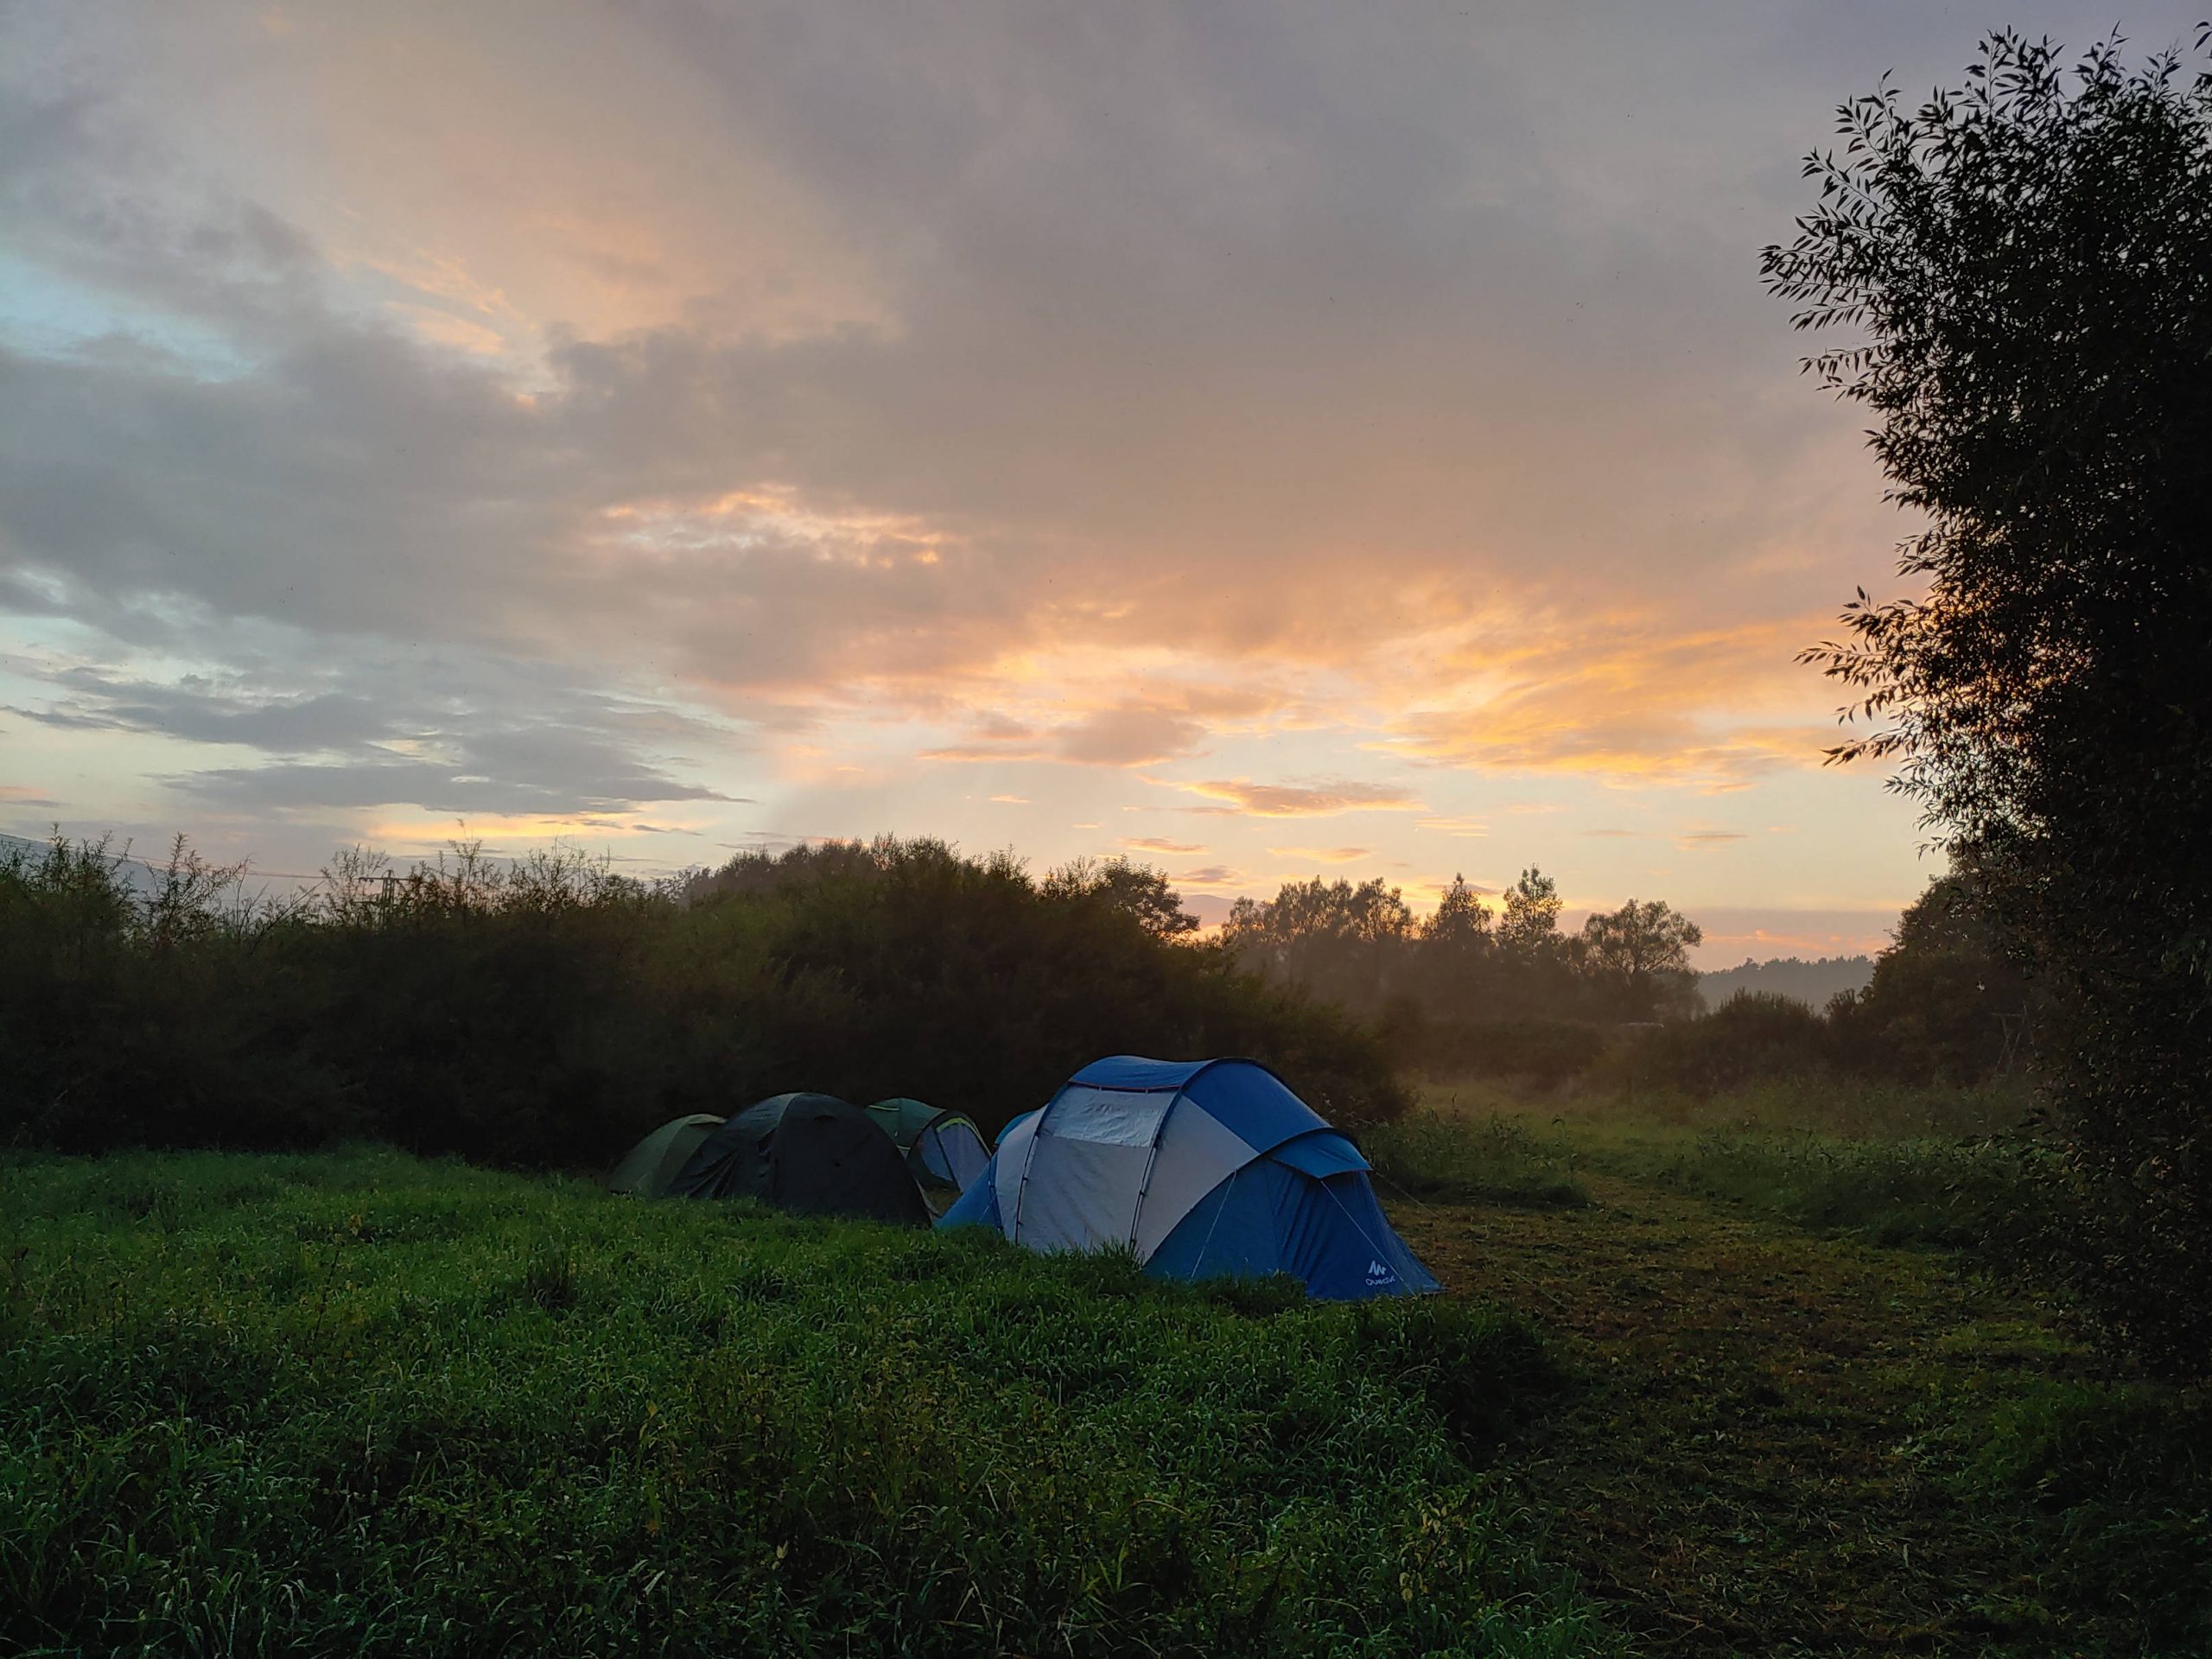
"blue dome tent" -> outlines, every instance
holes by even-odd
[[[1077,1073],[1045,1108],[1009,1123],[988,1166],[938,1224],[983,1224],[1037,1250],[1131,1248],[1150,1274],[1179,1279],[1284,1273],[1300,1278],[1312,1296],[1338,1300],[1433,1292],[1438,1286],[1389,1225],[1374,1195],[1364,1157],[1264,1066],[1245,1059],[1170,1063],[1123,1055],[1101,1060]]]

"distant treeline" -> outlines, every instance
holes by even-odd
[[[1517,1077],[1548,1084],[1581,1076],[1632,1087],[1649,1084],[1706,1094],[1772,1076],[1834,1071],[1910,1082],[1975,1083],[2026,1063],[2030,1032],[2028,991],[1955,878],[1939,880],[1902,919],[1895,944],[1878,957],[1748,964],[1726,975],[1698,976],[1687,955],[1702,939],[1698,925],[1662,900],[1634,901],[1589,918],[1577,934],[1560,929],[1555,883],[1530,868],[1491,909],[1463,880],[1454,880],[1433,915],[1417,921],[1398,891],[1381,880],[1287,883],[1271,901],[1237,900],[1223,940],[1241,963],[1348,1008],[1377,1025],[1401,1062],[1433,1073]]]
[[[1225,946],[1188,941],[1193,926],[1160,874],[1123,863],[1079,863],[1034,879],[1009,857],[964,858],[938,842],[884,840],[741,856],[685,884],[640,885],[576,854],[548,854],[504,865],[468,847],[404,871],[366,853],[340,856],[317,887],[288,901],[247,899],[234,869],[208,866],[180,841],[164,871],[135,891],[105,846],[64,843],[0,857],[0,1140],[80,1150],[126,1144],[280,1148],[364,1137],[497,1164],[594,1167],[661,1120],[693,1110],[728,1111],[784,1090],[821,1089],[860,1102],[903,1093],[971,1112],[988,1128],[1043,1101],[1074,1069],[1106,1052],[1245,1053],[1275,1065],[1322,1112],[1354,1129],[1393,1117],[1408,1104],[1377,1037],[1349,1014],[1239,969]]]
[[[1839,993],[1862,991],[1869,985],[1874,972],[1874,958],[1865,955],[1806,960],[1793,957],[1758,962],[1748,958],[1737,968],[1700,973],[1697,986],[1705,1007],[1711,1010],[1740,992],[1785,996],[1821,1010]]]
[[[1286,884],[1273,900],[1237,899],[1224,928],[1224,941],[1239,960],[1369,1015],[1412,1014],[1446,1021],[1543,1019],[1640,1023],[1694,1012],[1697,978],[1687,955],[1703,938],[1697,925],[1662,900],[1630,901],[1616,911],[1592,915],[1574,935],[1560,928],[1560,901],[1554,880],[1530,868],[1491,910],[1463,879],[1456,876],[1431,916],[1417,921],[1398,890],[1377,878],[1361,884],[1320,880]]]

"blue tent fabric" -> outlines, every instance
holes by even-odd
[[[1166,1062],[1131,1056],[1113,1056],[1095,1062],[1075,1073],[1069,1082],[1113,1090],[1150,1090],[1179,1089],[1217,1061]]]
[[[1268,1151],[1295,1136],[1329,1128],[1325,1122],[1268,1069],[1249,1061],[1217,1063],[1193,1077],[1185,1087],[1185,1094],[1258,1151]]]
[[[1092,1064],[1076,1074],[1046,1108],[1009,1122],[988,1165],[938,1224],[988,1226],[1035,1249],[1130,1248],[1155,1275],[1185,1279],[1288,1273],[1299,1278],[1314,1297],[1344,1300],[1434,1292],[1438,1285],[1391,1229],[1376,1198],[1363,1156],[1263,1065],[1241,1059],[1170,1063],[1122,1055]]]
[[[1183,1280],[1286,1273],[1302,1281],[1314,1299],[1350,1300],[1387,1295],[1433,1294],[1440,1287],[1388,1224],[1364,1175],[1339,1175],[1317,1179],[1272,1159],[1262,1159],[1237,1172],[1180,1223],[1145,1267],[1149,1274]]]
[[[1070,1084],[1116,1091],[1159,1092],[1172,1090],[1198,1103],[1252,1147],[1263,1152],[1297,1135],[1327,1127],[1326,1122],[1262,1065],[1246,1059],[1219,1059],[1195,1062],[1167,1062],[1119,1055],[1091,1064],[1071,1077]]]
[[[996,1184],[997,1166],[995,1154],[991,1164],[987,1166],[982,1178],[965,1187],[961,1195],[938,1221],[938,1226],[977,1225],[1004,1232],[998,1207]]]
[[[1291,1139],[1271,1149],[1268,1156],[1316,1179],[1369,1171],[1371,1166],[1349,1140],[1333,1129],[1320,1129]]]

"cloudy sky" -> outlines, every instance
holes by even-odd
[[[1456,872],[1491,889],[1539,862],[1577,908],[1663,895],[1707,924],[1706,962],[1873,945],[1929,874],[1912,815],[1870,772],[1822,769],[1836,697],[1794,659],[1858,582],[1885,589],[1900,535],[1852,416],[1797,375],[1801,340],[1757,280],[1757,253],[1809,204],[1797,161],[1886,70],[1911,92],[1957,78],[1980,30],[2007,20],[2082,44],[2113,24],[2110,9],[1886,3],[1642,5],[741,3],[0,3],[0,832],[190,833],[215,853],[302,872],[355,842],[410,855],[465,830],[506,850],[564,836],[651,872],[804,836],[928,833],[1047,863],[1121,851],[1162,866],[1209,908],[1313,873],[1386,876],[1419,904]],[[2121,3],[2117,19],[2144,50],[2176,41],[2202,6]]]

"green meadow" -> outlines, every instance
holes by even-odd
[[[61,1654],[1311,1653],[1554,1655],[1611,1650],[1604,1622],[1493,1465],[1502,1445],[1564,1386],[1532,1327],[1518,1316],[1458,1301],[1347,1309],[1264,1283],[1195,1291],[1148,1281],[1126,1259],[1039,1259],[976,1231],[939,1235],[605,1197],[588,1185],[360,1151],[318,1155],[119,1154],[92,1160],[16,1157],[0,1180],[0,1649]]]
[[[1815,1103],[1801,1090],[1681,1101],[1455,1084],[1368,1138],[1394,1222],[1447,1286],[1442,1299],[1360,1307],[1310,1305],[1284,1284],[1161,1285],[1119,1258],[1036,1258],[988,1236],[798,1220],[739,1206],[617,1199],[578,1179],[501,1173],[395,1153],[11,1154],[0,1174],[0,1649],[40,1653],[1977,1654],[2189,1655],[2212,1649],[2212,1402],[2099,1355],[2063,1306],[2001,1268],[2024,1151],[1983,1121],[1999,1109],[1973,1090]]]

